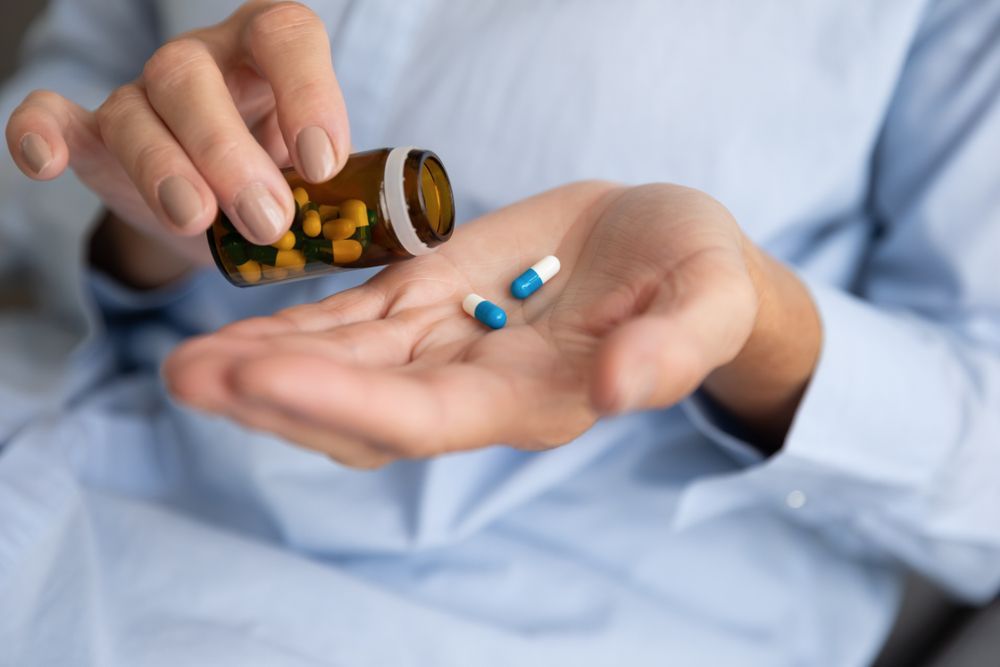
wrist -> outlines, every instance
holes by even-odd
[[[183,278],[196,266],[197,262],[172,246],[168,241],[148,235],[122,221],[109,211],[98,224],[91,238],[89,256],[91,265],[131,288],[142,290],[149,290],[167,286]],[[184,241],[196,241],[201,239],[184,239]]]
[[[758,307],[750,335],[734,359],[713,371],[706,379],[702,387],[716,402],[743,425],[766,448],[775,449],[781,445],[817,364],[822,343],[822,329],[818,311],[807,288],[789,268],[744,238],[744,255],[750,277],[754,285]]]

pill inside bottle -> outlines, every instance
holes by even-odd
[[[242,236],[230,220],[221,212],[206,234],[217,267],[232,284],[242,287],[270,284],[326,275],[337,271],[386,265],[430,253],[451,237],[455,221],[454,200],[449,178],[439,158],[430,151],[406,147],[361,152],[350,156],[343,169],[331,180],[317,184],[306,183],[292,168],[282,171],[295,199],[295,216],[290,230],[272,245],[255,245]]]

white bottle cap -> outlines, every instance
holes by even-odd
[[[389,217],[392,230],[403,249],[413,256],[419,256],[431,253],[435,250],[420,239],[410,220],[404,189],[404,169],[405,163],[411,152],[416,149],[412,147],[398,147],[392,149],[387,157],[384,172],[384,185],[381,198]]]

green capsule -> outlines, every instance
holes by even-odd
[[[369,209],[367,212],[369,223],[369,227],[374,227],[379,219],[375,210]]]
[[[277,257],[278,249],[271,246],[261,246],[248,244],[247,249],[247,257],[263,264],[274,265]]]
[[[365,249],[368,245],[371,239],[371,225],[363,227],[357,228],[354,234],[350,238],[360,242]]]
[[[246,243],[237,233],[230,233],[221,240],[221,248],[232,262],[236,265],[244,264],[248,259]]]
[[[302,245],[302,250],[306,258],[307,262],[321,262],[329,264],[333,261],[332,249],[331,242],[322,238],[318,239],[311,239],[307,238]]]

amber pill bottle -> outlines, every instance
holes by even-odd
[[[246,240],[222,212],[207,232],[209,245],[218,268],[233,285],[244,287],[297,280],[344,270],[385,265],[429,253],[450,238],[454,227],[454,200],[449,178],[439,158],[430,151],[406,147],[369,151],[352,155],[342,170],[331,180],[317,184],[306,183],[292,168],[283,172],[296,200],[296,213],[291,229],[278,242],[268,246],[255,245]]]

